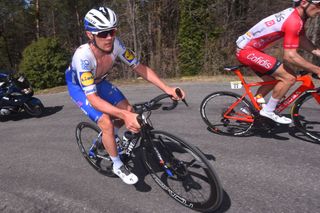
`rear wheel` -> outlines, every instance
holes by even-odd
[[[112,169],[112,162],[110,158],[108,153],[103,150],[102,144],[99,145],[98,141],[101,140],[101,136],[99,127],[93,124],[85,122],[82,122],[77,125],[76,130],[76,141],[81,152],[84,157],[94,169],[103,174],[111,177],[115,176]]]
[[[146,141],[150,145],[143,148],[143,155],[146,166],[149,171],[151,176],[160,187],[170,196],[185,207],[200,211],[215,211],[221,204],[223,195],[221,186],[218,177],[215,173],[213,168],[202,153],[196,148],[190,145],[177,137],[165,132],[159,131],[152,131],[150,139],[153,141]]]
[[[44,111],[44,107],[40,100],[36,98],[32,98],[25,103],[24,104],[24,109],[26,112],[27,113],[32,116],[38,117],[42,115]]]
[[[222,91],[213,93],[204,98],[201,104],[200,109],[200,113],[203,120],[208,126],[210,131],[220,134],[236,136],[242,136],[251,134],[250,131],[253,125],[253,121],[254,117],[252,108],[250,103],[244,97],[241,101],[241,96],[235,93]]]
[[[314,140],[314,142],[319,143],[320,143],[320,122],[319,118],[320,104],[320,93],[319,91],[317,92],[313,92],[307,93],[300,97],[295,103],[292,108],[292,118],[296,127],[302,132]]]

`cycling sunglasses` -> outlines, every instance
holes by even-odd
[[[116,33],[116,29],[111,29],[113,30],[103,31],[96,34],[95,35],[100,38],[104,38],[108,37],[109,34],[112,38],[115,34]]]

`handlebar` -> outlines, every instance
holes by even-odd
[[[162,105],[162,103],[158,103],[162,100],[168,98],[170,98],[171,102],[172,102],[171,105],[167,106],[163,106],[162,109],[167,111],[172,110],[178,105],[178,100],[175,100],[171,98],[173,97],[167,94],[162,94],[160,95],[159,95],[149,101],[140,103],[137,103],[133,105],[134,111],[138,114],[139,114],[137,118],[139,124],[142,124],[144,119],[142,114],[145,112],[150,112],[150,111],[159,109]],[[179,97],[182,97],[182,93],[180,89],[178,88],[177,87],[176,92]],[[186,106],[188,106],[188,105],[185,99],[182,99]]]
[[[138,114],[142,114],[142,113],[150,111],[159,109],[162,105],[161,103],[158,103],[162,100],[167,98],[171,98],[171,96],[167,94],[162,94],[158,96],[147,102],[137,103],[133,105],[134,111]],[[172,100],[172,104],[169,106],[162,107],[163,110],[171,110],[175,108],[178,105],[178,101],[176,100],[170,99]]]

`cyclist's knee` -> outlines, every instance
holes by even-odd
[[[100,128],[103,131],[101,132],[105,132],[112,131],[114,126],[112,121],[110,117],[111,116],[109,116],[105,114],[103,114],[100,118],[97,123]]]
[[[282,78],[278,79],[284,83],[284,84],[292,86],[296,81],[296,77],[295,76],[288,73],[286,74],[280,77]]]

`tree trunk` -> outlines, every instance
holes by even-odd
[[[35,14],[36,22],[36,39],[38,40],[40,37],[40,7],[39,3],[40,5],[40,0],[36,0],[36,16]]]

